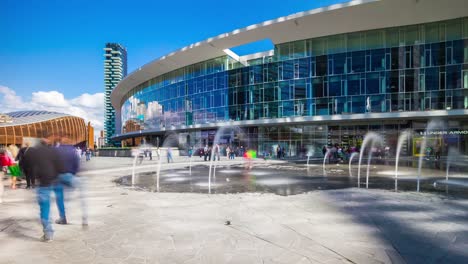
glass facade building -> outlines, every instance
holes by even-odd
[[[410,129],[415,132],[405,147],[404,155],[418,155],[420,143],[423,137],[428,137],[429,146],[457,147],[467,154],[468,118],[465,111],[468,107],[468,16],[455,19],[331,35],[276,44],[273,52],[255,54],[244,60],[227,55],[187,66],[150,79],[136,86],[121,98],[122,135],[133,135],[132,131],[144,131],[150,138],[174,130],[185,135],[180,146],[211,144],[217,127],[234,124],[237,128],[223,136],[224,143],[246,145],[261,152],[272,152],[278,145],[285,147],[289,156],[303,155],[306,151],[320,157],[323,145],[336,144],[359,147],[365,134],[369,131],[375,131],[384,136],[384,145],[395,146],[400,131]],[[437,118],[438,123],[428,135],[426,129],[428,122]]]
[[[110,101],[110,95],[112,91],[115,87],[127,74],[127,53],[126,48],[121,45],[117,43],[106,43],[104,50],[104,67],[105,103],[104,123],[105,139],[105,143],[108,144],[111,142],[111,138],[116,132],[120,131],[120,123],[116,124],[115,120],[115,110],[112,105]]]

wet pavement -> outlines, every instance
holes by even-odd
[[[358,187],[358,166],[352,166],[351,176],[347,165],[327,165],[325,170],[318,164],[305,165],[284,163],[285,164],[270,164],[258,162],[251,164],[245,162],[244,164],[218,165],[213,165],[211,182],[209,182],[209,166],[205,164],[192,165],[191,174],[188,165],[180,168],[161,171],[160,176],[160,192],[169,192],[211,193],[216,194],[239,193],[273,193],[279,195],[295,195],[312,191],[340,189]],[[449,181],[445,181],[445,171],[426,168],[423,172],[420,181],[420,191],[463,198],[468,198],[468,173],[452,172]],[[372,164],[369,173],[369,189],[395,190],[394,172],[394,166]],[[418,169],[402,166],[399,172],[398,191],[416,191]],[[135,181],[135,187],[142,190],[154,191],[156,182],[156,171],[149,171],[136,173]],[[361,188],[365,188],[367,165],[362,165],[360,178]],[[126,175],[115,181],[120,184],[131,186],[131,175]]]

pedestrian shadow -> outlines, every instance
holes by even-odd
[[[9,218],[7,219],[0,219],[0,232],[5,234],[11,237],[20,239],[26,241],[40,241],[39,237],[31,235],[38,231],[34,228],[30,228],[34,225],[38,224],[38,220],[34,218],[17,219],[13,218]]]

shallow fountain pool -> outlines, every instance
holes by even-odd
[[[273,193],[280,195],[293,195],[311,191],[357,187],[357,176],[349,177],[349,172],[342,167],[332,166],[327,167],[325,177],[321,167],[309,167],[301,165],[262,165],[249,167],[238,165],[230,165],[216,166],[212,172],[211,187],[208,181],[208,165],[197,165],[192,167],[192,174],[188,174],[188,167],[161,171],[160,180],[160,192],[184,192],[207,193],[210,188],[212,193],[242,193],[246,192]],[[468,198],[468,178],[464,177],[458,179],[463,184],[444,184],[442,175],[433,175],[429,174],[421,180],[421,191],[426,192],[447,193],[452,196]],[[375,189],[394,190],[394,176],[391,172],[391,168],[378,165],[372,165],[370,171],[369,188]],[[156,172],[150,171],[137,174],[135,187],[150,191],[155,189],[155,182]],[[416,171],[403,171],[399,177],[399,191],[416,191]],[[117,183],[131,186],[131,175],[118,178]],[[361,188],[365,188],[365,181],[361,179]],[[353,175],[357,175],[357,168],[353,168]],[[361,172],[365,173],[365,165]]]

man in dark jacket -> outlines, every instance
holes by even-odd
[[[39,181],[39,186],[37,189],[37,197],[40,208],[40,217],[43,228],[44,235],[43,235],[42,239],[45,243],[53,240],[53,231],[51,223],[49,219],[50,207],[50,194],[57,183],[58,177],[58,173],[62,171],[60,159],[57,150],[46,145],[48,144],[44,139],[36,146],[29,148],[28,153],[22,159],[23,166],[24,166],[30,175]],[[63,196],[59,197],[56,193],[57,204],[60,208],[60,202],[63,206]]]
[[[30,142],[25,140],[24,142],[24,146],[20,149],[17,156],[16,157],[16,161],[18,161],[18,164],[21,170],[25,176],[26,178],[26,182],[27,184],[26,189],[28,189],[32,187],[34,188],[35,186],[35,180],[33,176],[32,178],[29,172],[28,172],[26,167],[23,166],[22,160],[29,150],[30,146]]]
[[[80,183],[76,177],[76,173],[78,172],[80,162],[75,150],[75,149],[72,145],[68,145],[68,140],[66,137],[59,140],[56,145],[56,149],[59,155],[62,164],[61,169],[59,172],[59,184],[56,185],[54,191],[60,195],[58,196],[63,196],[64,187],[69,187],[78,188],[82,195],[83,191]],[[60,218],[54,223],[61,224],[67,224],[67,221],[65,212],[65,208],[63,206],[63,211],[60,211]],[[84,206],[84,197],[79,197],[81,198],[83,218],[83,225],[87,225],[86,209]]]

